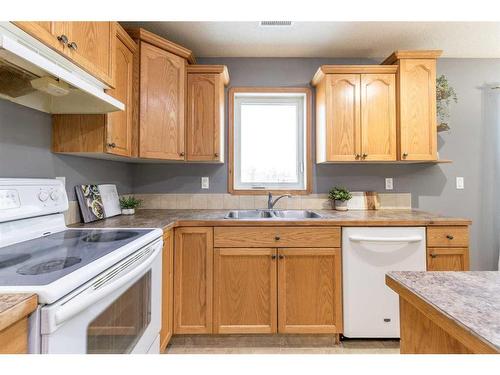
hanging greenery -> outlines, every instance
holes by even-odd
[[[436,83],[436,93],[437,107],[438,127],[438,131],[445,131],[450,129],[448,122],[450,115],[449,111],[449,107],[452,102],[457,103],[458,101],[456,93],[453,87],[450,86],[447,79],[444,74],[437,78]]]

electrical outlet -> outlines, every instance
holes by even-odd
[[[456,177],[456,189],[462,190],[463,188],[464,190],[464,177]]]
[[[209,177],[202,177],[201,180],[201,188],[204,189],[209,189]]]
[[[393,190],[393,178],[385,178],[385,189],[388,190]]]

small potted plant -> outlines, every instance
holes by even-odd
[[[125,196],[120,198],[120,203],[121,211],[123,215],[130,215],[135,214],[135,209],[139,207],[141,205],[142,201],[138,199],[133,196]]]
[[[456,93],[453,87],[450,86],[447,79],[443,74],[436,79],[436,94],[437,110],[438,124],[437,126],[438,132],[450,130],[449,126],[448,121],[450,115],[449,111],[449,107],[452,102],[457,103],[458,101]]]
[[[347,202],[352,198],[352,194],[346,189],[342,187],[334,187],[329,193],[329,198],[332,202],[335,209],[339,211],[348,211]]]

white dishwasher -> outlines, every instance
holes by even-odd
[[[399,325],[399,302],[398,295],[385,285],[385,274],[389,271],[426,271],[426,240],[424,227],[343,227],[342,232],[343,283],[343,300],[344,336],[351,338],[396,338],[400,336]]]

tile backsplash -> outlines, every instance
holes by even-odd
[[[267,195],[242,195],[220,194],[134,194],[135,197],[143,201],[141,208],[146,209],[260,209],[267,208]],[[327,194],[312,194],[301,196],[294,196],[291,198],[283,198],[276,204],[275,208],[280,209],[331,209],[332,207]],[[411,209],[411,193],[379,193],[380,209]],[[81,220],[77,201],[69,201],[69,210],[65,213],[66,223],[71,224],[80,222]]]

